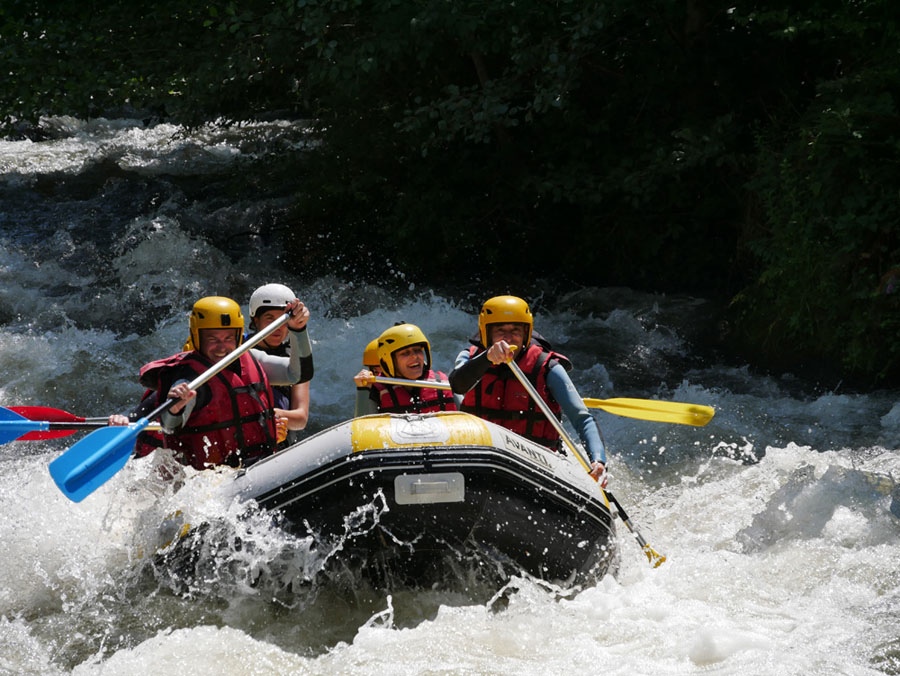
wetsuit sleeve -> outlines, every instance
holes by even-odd
[[[157,402],[154,391],[151,390],[143,397],[141,401],[128,415],[129,422],[135,422],[144,417],[156,408]]]
[[[289,347],[291,356],[296,354],[299,358],[300,374],[296,384],[300,384],[308,382],[313,378],[314,372],[314,367],[311,346],[311,341],[309,336],[308,327],[304,326],[300,331],[289,330]]]
[[[196,397],[188,402],[179,414],[172,415],[168,410],[164,410],[160,416],[159,420],[165,432],[170,433],[175,432],[186,424],[192,413],[200,410],[211,401],[211,391],[208,385],[205,383],[198,388]],[[188,367],[175,368],[170,374],[165,374],[161,379],[162,398],[166,398],[168,393],[174,385],[180,382],[189,383],[195,379],[196,373]]]
[[[455,405],[457,410],[460,410],[464,399],[464,394],[459,394],[452,391],[451,388],[451,394]],[[439,382],[449,383],[449,376],[441,372],[436,372],[436,380]],[[459,359],[458,357],[457,363],[459,363]],[[468,353],[466,350],[466,356]]]
[[[269,354],[255,348],[250,351],[257,360],[265,372],[270,385],[290,386],[297,384],[302,375],[302,368],[299,355],[292,350],[290,357]],[[293,348],[293,340],[290,347]]]
[[[599,461],[605,465],[607,461],[605,447],[599,427],[576,390],[564,367],[556,362],[551,368],[547,375],[547,386],[555,400],[560,404],[562,411],[576,430],[580,439],[592,461]]]
[[[312,380],[313,374],[313,367],[311,347],[308,331],[305,327],[300,331],[289,331],[289,357],[274,355],[255,348],[250,351],[264,369],[270,385],[276,385],[291,386]]]
[[[476,385],[492,365],[487,358],[487,352],[483,351],[472,359],[468,350],[463,350],[457,357],[454,368],[448,377],[453,393],[463,395]]]
[[[357,388],[355,408],[355,417],[378,413],[378,406],[376,401],[372,399],[372,390],[369,388]]]
[[[163,431],[170,434],[175,432],[184,426],[197,405],[197,396],[187,402],[184,408],[177,414],[172,414],[168,409],[164,410],[160,416],[160,422],[163,428]],[[173,382],[169,389],[173,386],[181,382],[189,383],[190,381],[186,379],[180,379]],[[200,393],[198,392],[198,398]]]

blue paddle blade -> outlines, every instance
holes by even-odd
[[[17,439],[27,433],[34,431],[44,431],[49,429],[49,421],[36,421],[30,420],[9,409],[4,407],[0,407],[0,444],[4,444],[10,441]]]
[[[52,478],[64,495],[74,502],[79,502],[105,483],[126,464],[134,449],[136,438],[149,423],[147,417],[127,426],[106,427],[96,430],[75,444],[60,456],[50,463],[49,468]]]
[[[15,411],[4,407],[0,407],[0,420],[5,421],[28,420],[26,418]]]

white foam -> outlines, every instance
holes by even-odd
[[[189,629],[167,630],[133,648],[119,651],[105,659],[98,655],[74,668],[72,676],[89,676],[96,674],[106,676],[132,676],[136,674],[206,674],[218,676],[271,676],[275,674],[299,674],[314,673],[304,668],[306,660],[262,641],[252,639],[243,632],[227,627],[200,626]]]

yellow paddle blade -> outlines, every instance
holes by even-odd
[[[656,568],[666,561],[666,557],[658,553],[654,550],[648,545],[645,545],[642,549],[647,557],[649,562],[653,568]]]
[[[715,411],[711,406],[664,401],[626,398],[600,399],[585,398],[583,401],[588,408],[599,408],[613,414],[628,417],[652,421],[683,424],[697,426],[704,426],[713,418]]]

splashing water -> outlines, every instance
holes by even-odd
[[[293,537],[254,505],[223,501],[215,489],[229,474],[176,468],[182,488],[160,476],[171,469],[163,457],[134,461],[83,503],[71,504],[55,489],[46,465],[78,437],[0,445],[0,542],[0,674],[528,674],[604,672],[610,674],[900,674],[900,489],[900,392],[823,392],[793,376],[767,377],[740,365],[720,363],[695,343],[708,326],[711,304],[701,299],[651,295],[625,289],[582,289],[536,309],[536,327],[576,364],[571,376],[582,396],[656,398],[713,405],[717,416],[703,428],[647,422],[595,412],[611,451],[611,486],[653,548],[668,557],[664,566],[651,570],[633,540],[623,534],[620,572],[583,589],[557,590],[518,575],[498,589],[460,565],[458,585],[416,591],[375,588],[340,567],[343,541]],[[185,197],[183,179],[208,178],[248,158],[306,144],[303,125],[273,123],[237,129],[150,127],[129,120],[89,122],[50,120],[50,141],[0,141],[0,374],[0,405],[51,405],[85,417],[129,410],[142,394],[135,377],[141,364],[176,351],[185,338],[187,309],[201,295],[225,292],[245,304],[253,288],[270,280],[286,283],[310,306],[315,370],[309,434],[350,418],[362,352],[368,341],[397,320],[413,321],[426,330],[437,367],[447,372],[477,325],[470,300],[429,288],[410,288],[398,270],[382,287],[338,276],[310,280],[276,269],[255,220],[267,205]],[[376,525],[382,504],[376,499],[349,516],[344,538]]]

